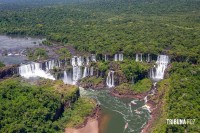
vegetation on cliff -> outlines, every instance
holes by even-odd
[[[147,92],[151,89],[152,83],[153,82],[149,79],[145,78],[139,81],[135,84],[128,83],[124,83],[114,88],[117,93],[126,95],[127,93],[127,95],[134,94],[142,93]]]
[[[152,131],[153,133],[158,132],[156,133],[163,132],[195,132],[193,133],[199,132],[200,127],[199,118],[200,120],[199,113],[200,106],[199,104],[200,100],[199,96],[200,76],[199,78],[200,71],[200,67],[196,65],[192,65],[188,63],[180,63],[174,62],[176,63],[172,63],[172,67],[170,70],[170,78],[159,83],[158,92],[164,92],[163,95],[164,93],[163,99],[154,99],[155,102],[159,100],[160,100],[164,101],[162,102],[161,115],[160,114],[157,121],[156,121]],[[191,124],[179,125],[167,125],[166,123],[166,119],[195,119],[195,123],[190,125]]]
[[[28,55],[27,55],[30,60],[35,60],[33,61],[40,60],[44,60],[48,58],[48,56],[47,51],[43,48],[38,48],[34,49],[28,49],[27,52]]]
[[[7,79],[0,82],[0,132],[62,132],[68,123],[75,123],[72,125],[80,124],[87,115],[92,112],[96,104],[89,99],[82,98],[77,101],[79,95],[77,87],[73,86],[65,85],[59,81],[51,82],[53,81],[43,81],[35,85],[31,85],[18,79],[12,79]]]
[[[5,65],[5,63],[4,65],[1,61],[0,64],[0,68],[4,67]]]

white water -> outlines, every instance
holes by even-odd
[[[108,59],[107,55],[105,55],[105,61],[109,60]]]
[[[89,65],[90,61],[89,57],[86,57],[86,65]]]
[[[150,54],[148,54],[146,60],[146,62],[150,62]]]
[[[138,62],[139,61],[139,57],[137,53],[136,55],[136,62]]]
[[[66,72],[65,70],[63,80],[64,82],[69,84],[73,84],[73,85],[77,83],[78,80],[84,78],[88,76],[92,76],[93,74],[93,67],[90,67],[88,66],[90,61],[89,57],[86,57],[86,62],[83,61],[85,61],[83,57],[79,56],[80,57],[74,56],[71,60],[71,64],[73,68],[72,67],[72,71],[71,71]],[[95,55],[91,55],[91,61],[96,61],[96,59]],[[83,69],[84,66],[84,71]],[[85,63],[85,67],[84,65]]]
[[[140,62],[142,62],[142,58],[143,54],[140,54]]]
[[[64,75],[63,82],[66,84],[73,84],[71,85],[75,84],[72,79],[72,75],[71,74],[66,72],[67,71],[64,71]]]
[[[119,54],[119,61],[123,61],[123,54]]]
[[[157,90],[156,85],[158,81],[163,79],[164,78],[165,70],[166,69],[169,62],[169,57],[166,55],[159,55],[157,58],[156,65],[158,66],[153,65],[155,66],[150,70],[150,78],[154,81],[153,85],[153,89],[146,95],[144,99],[145,103],[147,103],[148,99],[148,95],[154,95],[155,93],[156,88]]]
[[[93,76],[94,70],[94,68],[92,66],[90,69],[90,76]]]
[[[144,104],[142,101],[131,99],[123,99],[116,97],[114,97],[110,96],[109,90],[96,90],[86,89],[79,87],[81,97],[89,97],[94,98],[96,99],[98,104],[101,106],[102,112],[107,112],[105,113],[112,117],[111,118],[108,122],[108,127],[106,127],[105,132],[108,133],[123,133],[124,127],[125,129],[125,124],[128,123],[126,127],[127,127],[125,133],[139,133],[142,129],[143,126],[149,118],[150,117],[147,108],[143,108]],[[139,113],[137,114],[135,110],[136,110],[141,113]]]
[[[89,76],[90,74],[90,68],[86,67],[84,67],[83,78]]]
[[[96,62],[96,56],[97,55],[93,54],[91,56],[91,61]]]
[[[109,88],[116,86],[114,84],[114,71],[109,71],[108,75],[106,79],[106,83]]]
[[[164,78],[165,70],[166,69],[169,62],[169,57],[166,55],[159,55],[157,58],[156,65],[157,63],[157,66],[151,69],[150,74],[150,78],[154,80],[154,81],[158,81]]]
[[[123,61],[123,54],[121,53],[119,54],[115,54],[114,57],[114,61]]]
[[[25,65],[21,65],[19,68],[19,74],[23,77],[27,78],[28,79],[32,77],[41,77],[43,78],[55,80],[55,77],[54,79],[53,75],[50,74],[48,70],[49,70],[49,68],[53,67],[52,63],[50,61],[49,65],[47,62],[48,65],[46,65],[46,69],[44,70],[42,70],[42,66],[38,63],[33,63]]]
[[[78,57],[77,58],[77,64],[78,66],[82,66],[84,62],[83,58],[80,56]]]

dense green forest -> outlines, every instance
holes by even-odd
[[[200,130],[199,113],[200,105],[200,100],[199,96],[200,90],[199,88],[200,84],[200,67],[195,65],[191,66],[190,64],[186,63],[179,63],[175,62],[173,63],[172,64],[172,68],[171,68],[169,73],[171,76],[164,80],[159,83],[159,88],[158,90],[160,94],[163,90],[164,92],[164,99],[162,103],[161,115],[159,117],[155,123],[152,130],[153,133],[159,133],[163,132],[174,133],[180,133],[184,132],[193,133],[198,133]],[[195,123],[190,125],[191,124],[181,125],[167,125],[166,123],[166,119],[195,119]]]
[[[157,123],[154,127],[153,132],[185,132],[185,131],[198,133],[200,130],[199,116],[200,106],[199,96],[200,92],[200,64],[200,0],[107,0],[93,0],[89,2],[61,4],[43,4],[37,6],[28,2],[28,6],[16,4],[9,5],[8,3],[0,4],[1,11],[0,16],[0,34],[15,35],[42,36],[46,37],[47,41],[43,42],[46,45],[52,46],[54,43],[64,45],[73,45],[78,51],[100,54],[107,54],[112,55],[120,51],[124,53],[125,61],[119,63],[122,70],[128,80],[131,80],[132,76],[137,79],[140,73],[146,72],[149,68],[146,64],[138,64],[130,59],[134,58],[136,53],[148,53],[156,55],[161,53],[169,55],[172,61],[167,79],[159,83],[159,91],[165,90],[165,94],[162,109],[163,113]],[[53,132],[58,129],[60,131],[64,128],[57,126],[66,121],[74,118],[67,118],[74,113],[72,109],[64,113],[62,118],[54,122],[52,119],[53,113],[60,104],[60,99],[59,95],[51,93],[45,89],[34,87],[20,85],[15,81],[3,81],[0,86],[1,105],[0,114],[0,131],[4,132],[25,130],[28,131],[33,127],[37,132],[44,131]],[[125,83],[117,88],[122,91],[128,87],[138,92],[146,90],[152,85],[149,80],[145,78],[134,85],[134,86]],[[171,119],[196,119],[195,125],[166,125],[166,118]],[[40,55],[41,58],[47,58],[46,52],[42,49],[38,49],[35,53],[30,53],[30,58],[36,59]],[[108,69],[108,62],[98,62],[97,65],[100,70],[105,71]],[[69,57],[69,53],[64,49],[60,49],[59,53],[62,59]],[[12,114],[14,111],[23,112],[30,112],[31,116],[23,116]],[[47,95],[47,101],[52,101],[44,107],[45,101],[39,101],[42,95]],[[81,103],[88,100],[80,100],[75,104],[74,108],[80,108]],[[34,107],[32,108],[40,107],[38,112],[26,107]],[[78,123],[83,120],[81,116],[76,120],[72,120]],[[4,111],[8,106],[12,106],[12,110]],[[99,83],[103,80],[99,77],[95,82]],[[38,93],[38,99],[34,98],[34,93]],[[31,101],[25,103],[29,98],[32,97]],[[11,123],[18,124],[13,128]],[[30,122],[39,123],[37,126]],[[88,114],[90,109],[83,113]],[[39,117],[36,121],[32,118]],[[73,122],[67,125],[75,125]],[[44,115],[49,117],[43,119]],[[91,105],[84,106],[91,108]],[[25,107],[19,108],[23,104]],[[9,116],[9,119],[3,116]],[[26,121],[18,121],[22,119]],[[40,113],[42,114],[40,119]]]
[[[199,16],[200,1],[196,0],[187,1],[183,0],[143,0],[137,1],[106,0],[104,1],[88,2],[80,4],[71,4],[63,5],[45,6],[42,8],[21,8],[17,10],[11,9],[1,11],[0,18],[0,33],[42,36],[46,36],[48,40],[62,42],[68,44],[73,44],[78,50],[96,53],[106,53],[113,54],[119,51],[123,51],[126,57],[133,57],[137,53],[153,53],[157,54],[163,52],[171,55],[172,59],[178,61],[188,61],[194,63],[199,62],[200,34],[199,24],[200,20]]]
[[[64,86],[62,82],[58,81],[54,82],[50,81],[43,81],[38,84],[40,85],[32,85],[19,79],[15,79],[11,78],[0,82],[0,132],[4,133],[7,132],[39,132],[37,133],[46,132],[50,133],[57,132],[63,132],[67,126],[72,127],[82,124],[86,116],[90,115],[93,110],[96,106],[95,102],[93,100],[85,98],[78,98],[77,91],[77,87],[73,86],[66,85]],[[65,109],[64,110],[64,105],[64,104],[71,102],[73,104]],[[76,101],[74,100],[79,99]]]

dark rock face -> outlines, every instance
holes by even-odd
[[[102,79],[98,81],[96,81],[94,80],[98,78],[94,76],[91,77],[87,77],[83,79],[80,80],[78,84],[80,86],[84,88],[98,89],[102,89],[106,87],[106,84],[105,79]]]
[[[71,107],[71,103],[72,104],[76,102],[76,99],[77,101],[80,96],[80,92],[79,89],[74,93],[73,97],[72,95],[70,100],[66,100],[62,103],[61,103],[59,108],[57,109],[55,114],[53,118],[54,121],[60,118],[65,110],[66,109]],[[63,95],[60,97],[65,97]]]
[[[18,73],[18,66],[7,66],[9,67],[4,67],[0,69],[0,78],[5,78],[6,77],[13,76],[13,75]]]
[[[108,65],[111,65],[109,67],[110,69],[115,71],[120,70],[120,65],[119,64],[115,62],[112,62]]]
[[[122,71],[120,69],[118,72],[117,70],[114,74],[115,87],[117,85],[119,85],[123,83],[127,83],[128,81],[126,77]]]

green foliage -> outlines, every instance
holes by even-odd
[[[152,133],[162,133],[166,132],[167,128],[166,119],[169,119],[167,115],[168,113],[168,105],[169,95],[170,83],[170,79],[165,79],[160,82],[158,82],[158,87],[156,88],[158,88],[156,93],[158,94],[151,96],[150,95],[150,99],[154,101],[157,104],[161,103],[161,105],[162,106],[158,107],[159,111],[158,116],[155,120],[153,124],[153,125],[150,130],[151,132]]]
[[[70,102],[78,97],[77,94],[78,88],[75,86],[67,85],[63,85],[62,81],[55,81],[53,82],[49,80],[42,80],[37,83],[39,85],[31,85],[27,83],[23,82],[18,79],[7,79],[0,82],[0,132],[46,132],[50,133],[57,132],[61,132],[65,129],[67,124],[71,126],[82,124],[85,119],[93,110],[96,106],[96,104],[93,100],[85,98],[81,98],[73,104],[64,111],[58,119],[55,119],[56,114],[59,115],[57,111],[67,102]]]
[[[71,55],[68,49],[66,48],[59,48],[56,52],[59,56],[60,59],[66,59],[71,57]]]
[[[53,118],[57,108],[60,106],[60,96],[57,94],[52,93],[48,91],[46,91],[41,88],[36,87],[25,84],[20,82],[19,80],[18,80],[11,79],[0,82],[0,117],[1,121],[0,122],[0,132],[54,132],[58,131],[52,128]]]
[[[152,81],[149,79],[145,78],[145,79],[139,81],[135,84],[133,85],[133,89],[134,91],[139,93],[144,92],[146,92],[150,90],[152,85]]]
[[[4,67],[5,65],[5,63],[4,65],[1,61],[0,64],[0,68]]]
[[[118,91],[117,92],[124,94],[128,94],[141,93],[146,92],[150,90],[152,85],[152,81],[149,79],[145,78],[145,79],[139,81],[135,84],[124,83],[114,88]]]
[[[145,78],[146,75],[147,77],[149,69],[151,68],[151,64],[144,63],[132,61],[130,60],[127,60],[123,61],[121,64],[120,62],[120,66],[127,79],[130,81],[131,81],[133,77],[134,79],[134,81],[137,82],[137,81],[142,79]]]
[[[92,84],[96,85],[102,83],[103,83],[104,79],[100,77],[96,78],[98,77],[93,76],[91,77],[89,77],[82,79],[80,83],[83,84]]]
[[[97,68],[101,71],[107,71],[109,67],[108,64],[108,62],[102,62],[98,61],[96,67],[97,65]]]
[[[187,64],[189,63],[173,63],[172,65],[170,82],[171,86],[169,93],[168,108],[168,118],[175,119],[175,118],[184,119],[196,119],[195,124],[193,125],[171,126],[167,126],[167,131],[171,131],[173,132],[177,131],[179,132],[183,132],[187,129],[187,132],[198,132],[200,128],[200,124],[198,120],[200,119],[199,113],[200,107],[199,103],[200,101],[199,95],[200,77],[200,67],[198,66],[192,65],[194,66]]]
[[[30,60],[38,60],[47,59],[48,57],[48,55],[45,49],[41,48],[37,48],[33,50],[29,49],[28,49],[27,53],[28,51],[28,56]]]
[[[51,41],[59,42],[64,43],[66,44],[68,41],[68,39],[66,35],[65,34],[57,33],[51,33],[48,37],[47,35],[47,39]]]
[[[188,63],[180,63],[174,62],[176,63],[172,63],[172,67],[170,70],[170,78],[159,83],[159,87],[158,92],[162,90],[167,90],[164,94],[163,104],[162,109],[162,114],[160,118],[156,123],[153,129],[153,132],[161,132],[159,131],[168,132],[190,132],[195,133],[199,132],[200,126],[199,120],[200,118],[199,114],[200,106],[199,104],[200,100],[199,96],[200,76],[199,78],[200,71],[200,67],[197,65],[191,65]],[[194,125],[166,125],[166,119],[194,119],[196,120]]]
[[[86,117],[91,115],[93,111],[96,106],[96,102],[90,99],[86,98],[79,98],[77,102],[73,105],[72,109],[70,109],[66,110],[64,114],[63,113],[64,117],[60,120],[63,121],[67,121],[65,127],[67,126],[68,127],[74,127],[79,126],[84,122]]]
[[[42,44],[48,46],[52,46],[53,44],[53,43],[47,40],[42,41]]]
[[[135,53],[141,52],[142,53],[148,53],[157,54],[164,51],[171,56],[174,61],[187,61],[193,63],[199,63],[199,47],[200,41],[199,37],[200,33],[199,26],[200,19],[199,18],[200,3],[196,0],[184,1],[186,0],[153,0],[149,1],[143,0],[139,1],[105,0],[107,1],[100,0],[96,1],[90,1],[85,4],[84,3],[78,4],[58,5],[34,8],[22,8],[18,5],[21,10],[2,10],[0,16],[0,33],[12,34],[35,35],[39,36],[42,35],[46,36],[49,41],[72,44],[80,51],[84,51],[94,53],[106,53],[113,54],[123,50],[126,57],[134,57]],[[0,6],[3,8],[4,4]]]

